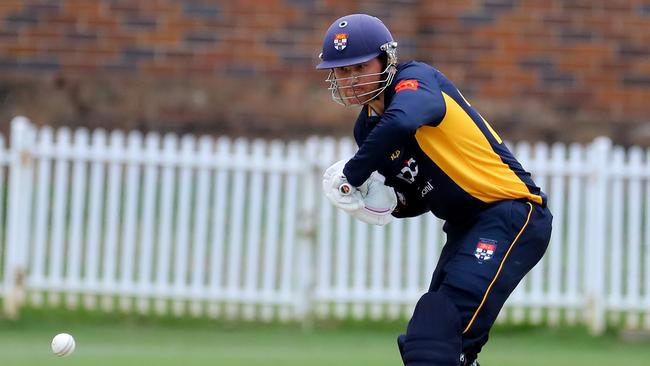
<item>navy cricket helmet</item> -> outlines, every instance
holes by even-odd
[[[376,17],[365,14],[352,14],[340,18],[333,22],[326,32],[320,57],[322,61],[315,68],[320,69],[328,69],[362,63],[370,60],[391,49],[395,49],[396,45],[390,32],[381,20]]]
[[[328,28],[323,42],[322,51],[320,55],[321,61],[315,68],[320,69],[331,69],[326,81],[329,85],[328,90],[330,90],[332,99],[336,102],[343,105],[360,104],[365,104],[378,97],[391,83],[396,71],[397,59],[397,45],[388,29],[380,19],[366,14],[351,14],[338,19]],[[334,72],[335,68],[359,64],[369,61],[381,55],[382,53],[386,54],[386,64],[383,72],[359,75],[343,78],[337,78]],[[355,86],[362,86],[371,84],[377,87],[366,92],[345,97],[343,90],[355,90]],[[381,76],[379,81],[359,82],[359,78],[377,76]]]

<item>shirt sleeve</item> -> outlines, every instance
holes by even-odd
[[[420,126],[425,125],[437,125],[443,118],[446,110],[443,97],[433,72],[425,73],[418,69],[411,71],[407,68],[402,71],[386,92],[388,97],[392,96],[392,100],[379,121],[360,146],[356,154],[346,165],[343,171],[349,183],[355,186],[359,186],[368,179],[371,173],[379,168],[382,159],[391,152],[406,144]]]

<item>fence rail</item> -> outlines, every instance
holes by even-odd
[[[0,291],[7,314],[13,315],[25,300],[41,307],[49,303],[145,313],[206,314],[211,316],[269,320],[305,319],[312,316],[384,319],[409,316],[415,302],[427,286],[444,240],[440,222],[431,215],[396,221],[385,227],[373,227],[352,219],[325,202],[318,187],[321,173],[331,162],[352,155],[355,149],[351,139],[313,138],[303,142],[290,142],[166,135],[61,129],[37,128],[22,116],[13,120],[9,148],[0,137],[0,190],[8,194],[0,195],[1,269]],[[585,322],[598,334],[608,323],[650,329],[650,150],[614,146],[605,138],[599,138],[589,145],[515,143],[513,152],[550,196],[549,205],[556,219],[548,253],[511,296],[499,321],[555,324]]]

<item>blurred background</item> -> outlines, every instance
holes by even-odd
[[[301,137],[313,134],[349,135],[355,111],[331,104],[323,81],[326,73],[314,71],[324,32],[334,19],[349,13],[368,12],[383,19],[399,43],[399,55],[402,60],[415,59],[431,63],[452,79],[466,96],[507,139],[584,142],[605,134],[621,144],[649,144],[650,52],[650,5],[644,0],[565,0],[351,1],[326,0],[242,1],[129,1],[115,0],[17,1],[7,0],[0,2],[0,120],[5,121],[20,113],[40,124],[76,126],[252,136],[282,136]]]
[[[0,364],[5,365],[257,365],[400,365],[395,337],[404,330],[416,299],[425,290],[444,239],[439,221],[429,217],[400,221],[385,228],[372,228],[334,211],[318,192],[320,173],[330,164],[355,152],[350,136],[358,110],[335,105],[327,90],[326,73],[314,70],[325,30],[338,16],[364,12],[381,18],[399,43],[398,57],[428,62],[446,74],[507,142],[549,196],[556,223],[548,255],[511,298],[479,360],[484,365],[650,365],[650,32],[650,2],[643,0],[407,0],[377,1],[301,0],[235,1],[181,0],[0,0],[0,268]],[[76,337],[78,351],[67,359],[57,359],[48,348],[52,336],[65,331]]]

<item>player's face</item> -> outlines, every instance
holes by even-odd
[[[334,73],[340,92],[344,98],[348,98],[349,103],[354,104],[363,104],[369,101],[371,92],[377,89],[382,78],[383,65],[377,57],[373,59],[363,63],[347,66],[335,68]]]

